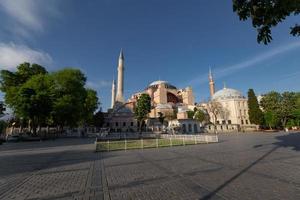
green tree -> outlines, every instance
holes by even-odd
[[[140,94],[142,95],[138,98],[134,112],[135,118],[136,118],[140,125],[139,130],[142,131],[142,127],[144,123],[144,122],[147,118],[147,117],[151,110],[151,97],[147,94]]]
[[[36,127],[42,125],[46,120],[52,110],[53,101],[54,97],[53,82],[50,76],[41,74],[40,75],[36,75],[32,77],[25,83],[21,86],[16,96],[15,104],[14,109],[15,107],[15,112],[17,116],[22,118],[29,119],[31,123],[31,127],[33,131],[33,134],[36,134]]]
[[[283,127],[285,127],[287,122],[291,119],[295,118],[295,114],[297,113],[297,104],[298,94],[293,92],[285,92],[281,94],[277,92],[272,91],[263,96],[262,100],[261,101],[261,105],[264,111],[267,112],[272,112],[276,115],[280,122]]]
[[[207,114],[203,111],[199,109],[199,110],[196,111],[194,117],[195,119],[202,123],[206,121],[207,121]]]
[[[4,105],[4,102],[1,101],[0,104],[0,116],[4,114],[4,112],[6,109]]]
[[[281,104],[279,112],[280,119],[283,126],[284,127],[286,127],[286,124],[288,120],[293,118],[293,110],[294,112],[297,106],[296,104],[297,102],[297,94],[293,92],[285,92],[283,93],[282,94],[282,100],[280,104]]]
[[[262,125],[264,121],[264,117],[263,113],[259,107],[258,101],[253,89],[249,89],[248,92],[248,106],[249,110],[248,111],[249,119],[252,124],[261,125]]]
[[[188,119],[193,119],[194,117],[195,112],[190,110],[188,110],[187,113]]]
[[[262,42],[266,44],[270,43],[272,39],[271,33],[271,29],[276,26],[280,23],[284,21],[288,16],[293,15],[298,15],[300,12],[300,0],[233,0],[233,11],[236,12],[239,17],[239,19],[244,21],[250,18],[252,21],[252,26],[256,29],[258,34],[257,36],[257,40],[260,44]],[[291,29],[290,33],[294,36],[300,36],[300,26],[296,23]]]
[[[89,125],[93,124],[93,121],[94,113],[98,107],[99,103],[98,101],[97,92],[91,89],[86,89],[86,97],[84,101],[84,106],[82,112],[82,120],[84,124]]]
[[[84,89],[86,78],[80,70],[76,69],[68,68],[61,70],[52,74],[54,82],[54,88],[56,97],[53,105],[52,117],[55,125],[56,124],[63,130],[63,126],[68,126],[73,127],[78,125],[82,120],[82,114],[85,108],[85,101],[87,96],[87,92],[85,88]]]
[[[158,119],[159,121],[163,126],[165,117],[163,114],[164,113],[158,112]]]
[[[291,119],[288,120],[288,125],[287,125],[288,127],[295,126],[300,126],[300,92],[299,92],[295,94],[295,103],[294,107],[291,112],[292,116],[291,115]]]
[[[39,65],[35,64],[30,65],[29,63],[23,63],[18,66],[17,65],[17,70],[14,72],[7,70],[1,70],[0,75],[0,84],[1,82],[0,90],[5,94],[4,97],[6,105],[8,105],[14,111],[17,103],[16,100],[16,95],[18,94],[21,87],[25,82],[29,80],[32,76],[42,74],[47,74],[47,72],[45,68]]]
[[[276,128],[279,125],[279,121],[278,117],[276,113],[271,111],[266,111],[268,112],[265,112],[264,116],[266,124],[268,125],[270,129]]]

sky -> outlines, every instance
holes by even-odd
[[[125,73],[124,90],[126,99],[136,92],[141,91],[154,80],[165,80],[179,88],[192,87],[197,102],[209,99],[208,72],[210,66],[214,75],[217,90],[222,89],[224,82],[227,87],[239,90],[246,96],[248,88],[253,88],[258,96],[272,90],[279,91],[300,91],[300,38],[291,36],[289,32],[292,25],[300,22],[300,16],[290,17],[272,30],[273,42],[268,45],[258,44],[256,40],[256,31],[252,26],[250,21],[242,22],[232,10],[232,2],[215,0],[100,0],[96,1],[68,0],[0,0],[0,69],[15,70],[16,66],[24,61],[41,64],[51,72],[67,67],[72,67],[81,69],[87,77],[87,86],[96,90],[101,103],[101,107],[105,110],[110,107],[111,97],[111,85],[113,77],[117,78],[117,65],[120,49],[123,48],[125,59]]]

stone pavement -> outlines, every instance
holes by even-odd
[[[255,133],[242,135],[233,134],[220,136],[220,143],[174,147],[168,148],[137,150],[94,153],[93,139],[61,139],[53,141],[7,144],[0,146],[0,199],[28,199],[32,200],[39,199],[49,200],[56,199],[111,199],[115,200],[124,199],[253,199],[300,199],[300,133],[285,134],[281,133],[268,133],[262,134]]]

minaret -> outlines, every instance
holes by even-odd
[[[111,108],[114,108],[115,100],[115,81],[113,78],[112,87],[112,92],[111,90],[112,94],[111,92],[112,97],[111,102]]]
[[[210,67],[209,69],[209,80],[210,94],[211,98],[214,94],[215,92],[215,86],[212,74],[211,69]]]
[[[124,88],[124,57],[122,49],[121,48],[120,56],[119,54],[118,67],[118,73],[117,86],[116,101],[119,102],[124,102],[124,98],[123,94]]]

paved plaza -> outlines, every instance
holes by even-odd
[[[162,199],[283,199],[300,199],[300,133],[266,133],[262,134],[255,133],[242,135],[233,134],[220,136],[220,143],[184,146],[168,148],[151,149],[94,153],[94,139],[59,139],[52,141],[0,144],[0,199],[7,200],[14,199],[19,200],[26,199],[34,200],[41,199],[46,200],[59,199],[63,200],[76,199],[151,199],[155,200]]]

